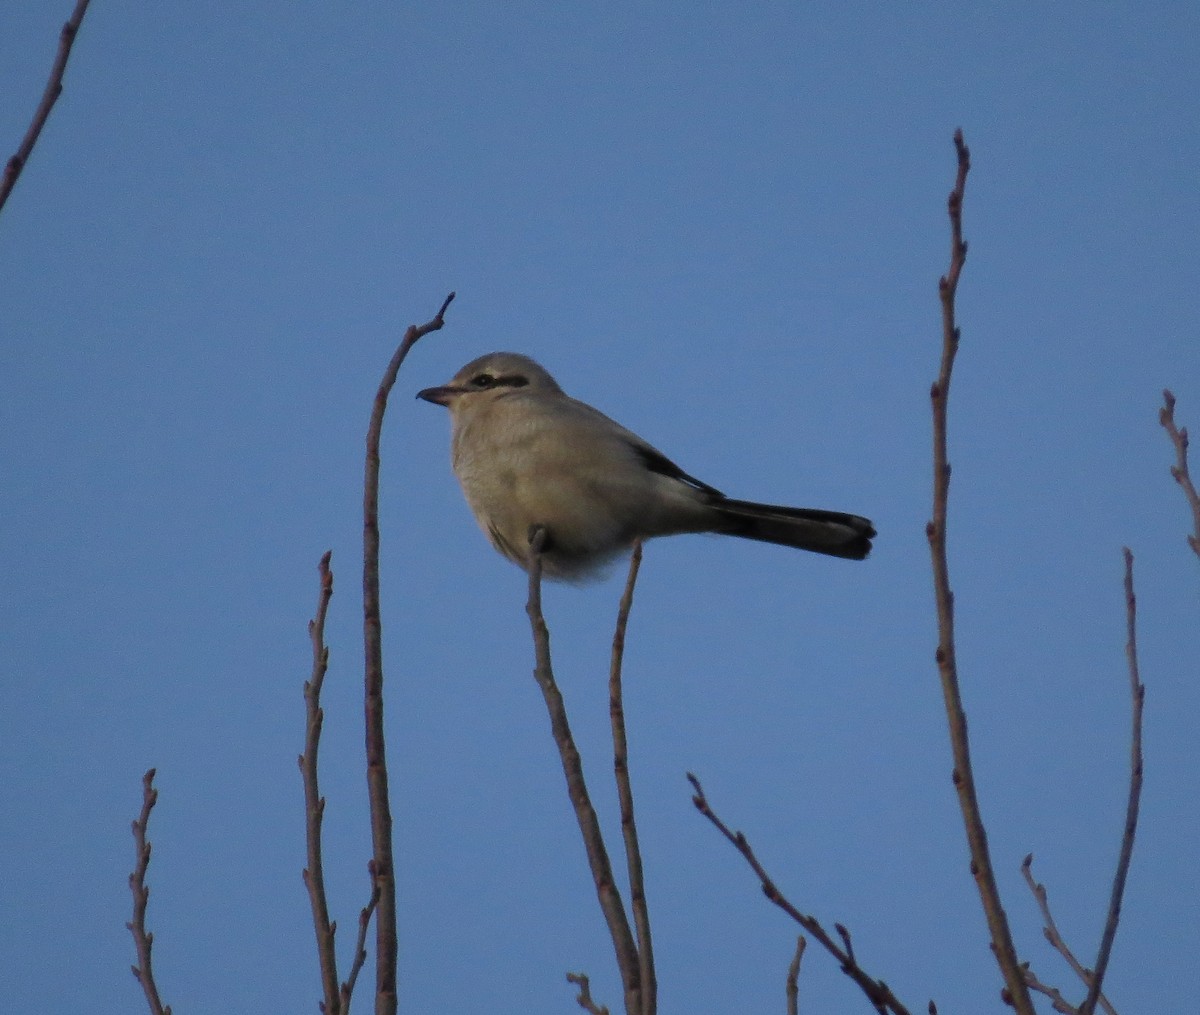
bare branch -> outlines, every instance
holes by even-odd
[[[150,814],[157,801],[157,791],[152,785],[157,770],[151,768],[143,776],[143,802],[138,818],[133,821],[132,830],[135,840],[136,866],[128,879],[133,897],[133,920],[126,925],[133,937],[139,964],[131,967],[133,974],[142,986],[151,1015],[171,1015],[171,1007],[162,1005],[152,968],[153,934],[146,930],[145,918],[149,897],[149,889],[144,882],[151,856],[151,845],[146,838]]]
[[[1078,1010],[1066,1000],[1058,989],[1042,982],[1031,970],[1028,963],[1024,963],[1022,967],[1025,975],[1026,982],[1030,989],[1046,996],[1051,1002],[1052,1008],[1063,1015],[1078,1015]]]
[[[1176,449],[1176,464],[1170,468],[1171,474],[1183,490],[1193,515],[1194,533],[1187,537],[1190,546],[1200,558],[1200,496],[1192,482],[1188,468],[1188,434],[1186,428],[1177,428],[1174,419],[1175,395],[1169,390],[1163,390],[1164,406],[1160,411],[1160,423],[1167,431]]]
[[[61,29],[57,53],[43,95],[25,135],[16,153],[7,162],[0,184],[0,210],[4,206],[16,182],[29,158],[52,109],[63,89],[63,79],[69,55],[90,0],[77,0],[73,13]]]
[[[609,1015],[609,1008],[595,1003],[590,994],[590,982],[587,975],[580,973],[566,973],[566,980],[580,988],[576,1000],[580,1007],[592,1015]]]
[[[330,567],[331,552],[326,551],[319,563],[320,587],[316,613],[308,628],[312,649],[312,667],[310,679],[304,685],[306,712],[305,749],[298,759],[305,795],[307,865],[303,872],[303,879],[310,898],[324,1000],[319,1008],[327,1015],[343,1015],[336,965],[335,926],[330,920],[324,882],[321,832],[325,802],[319,791],[318,776],[318,752],[324,713],[320,706],[320,694],[330,655],[324,641],[325,620],[333,589],[333,577]]]
[[[959,688],[955,652],[953,604],[946,549],[946,530],[950,469],[947,454],[947,402],[960,333],[955,320],[955,295],[968,248],[962,237],[962,204],[971,160],[960,130],[953,137],[957,155],[957,178],[948,202],[951,231],[950,267],[939,283],[943,326],[943,346],[939,374],[931,389],[934,441],[933,517],[926,527],[931,550],[939,635],[936,657],[944,696],[954,763],[953,777],[963,817],[973,872],[990,932],[993,950],[1005,982],[1007,997],[1019,1015],[1036,1015],[1019,963],[997,887],[973,775],[966,718]]]
[[[1125,820],[1117,866],[1113,882],[1107,916],[1088,994],[1080,1008],[1080,1015],[1092,1015],[1098,1000],[1118,927],[1122,902],[1136,834],[1143,777],[1142,727],[1145,686],[1140,682],[1136,643],[1136,602],[1133,578],[1133,557],[1129,548],[1124,548],[1126,616],[1127,636],[1126,651],[1132,700],[1131,715],[1130,782]]]
[[[908,1010],[895,996],[884,981],[875,979],[864,971],[849,948],[844,949],[837,944],[816,918],[801,912],[782,894],[758,859],[743,833],[732,831],[711,808],[698,778],[692,773],[686,775],[694,790],[693,802],[699,812],[708,819],[741,854],[759,879],[763,892],[767,899],[780,908],[814,938],[838,961],[843,972],[857,984],[879,1014],[909,1015]],[[849,934],[839,923],[836,928],[848,945]]]
[[[789,965],[785,984],[787,1003],[787,1015],[798,1015],[798,978],[802,959],[807,943],[804,935],[799,935],[797,941],[797,945],[792,959]]]
[[[1033,854],[1028,854],[1022,864],[1022,873],[1037,903],[1044,922],[1043,933],[1049,943],[1065,960],[1086,988],[1091,986],[1093,974],[1080,963],[1060,933],[1049,906],[1047,892],[1044,885],[1035,881],[1032,872]],[[1051,998],[1056,1010],[1065,1011],[1059,1004],[1067,1005],[1070,1010],[1066,1015],[1076,1015],[1077,1009],[1062,999],[1055,988],[1049,987],[1037,980],[1026,962],[1024,966],[1026,973],[1026,981],[1031,988]],[[1102,994],[1098,1001],[1109,1015],[1118,1015]]]
[[[534,676],[543,694],[567,784],[568,793],[581,831],[600,907],[608,925],[623,985],[626,1015],[639,1015],[642,1009],[639,957],[619,891],[613,877],[609,858],[597,817],[584,780],[582,762],[570,729],[564,703],[552,671],[549,634],[541,606],[542,551],[546,540],[546,530],[539,526],[530,533],[530,558],[527,612],[530,619],[535,652]]]
[[[614,750],[614,769],[617,788],[630,889],[632,915],[637,938],[641,988],[641,1015],[656,1015],[657,987],[652,948],[651,930],[644,884],[643,868],[635,820],[633,798],[628,768],[628,749],[624,716],[622,689],[622,667],[626,630],[633,599],[634,589],[643,553],[642,543],[640,539],[634,542],[626,586],[620,601],[611,654],[609,690],[610,694],[610,713]]]
[[[354,957],[348,978],[341,986],[340,994],[343,1015],[348,1015],[353,991],[359,974],[365,963],[367,955],[365,943],[371,917],[377,906],[380,895],[379,883],[375,875],[374,860],[367,863],[372,889],[368,904],[360,911],[358,923],[358,933],[355,946]]]
[[[1127,637],[1126,650],[1131,692],[1131,774],[1125,822],[1109,906],[1094,971],[1083,966],[1062,937],[1049,907],[1047,891],[1032,875],[1032,853],[1026,856],[1022,865],[1022,873],[1039,907],[1044,923],[1044,934],[1047,940],[1063,957],[1087,989],[1085,1000],[1076,1008],[1065,1001],[1057,990],[1039,981],[1030,970],[1027,963],[1023,966],[1027,985],[1051,998],[1055,1010],[1070,1015],[1092,1015],[1098,1003],[1108,1015],[1116,1015],[1115,1010],[1102,993],[1102,985],[1119,922],[1121,906],[1135,839],[1143,777],[1142,734],[1145,688],[1139,677],[1136,643],[1136,600],[1133,581],[1133,555],[1127,547],[1123,549]]]
[[[381,429],[387,401],[400,367],[412,347],[421,337],[444,326],[444,314],[456,293],[450,292],[434,318],[422,325],[410,325],[390,362],[376,394],[368,431],[364,486],[364,556],[363,569],[365,730],[368,792],[370,805],[373,849],[374,873],[379,891],[376,919],[376,1015],[394,1015],[397,1007],[396,973],[398,953],[392,833],[384,732],[382,647],[380,608],[378,498]]]

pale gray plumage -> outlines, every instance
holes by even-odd
[[[452,465],[473,513],[495,548],[520,566],[527,567],[530,534],[537,525],[546,529],[542,571],[549,577],[575,581],[590,576],[631,545],[634,539],[693,532],[729,534],[851,559],[866,558],[876,531],[866,518],[837,512],[759,504],[729,498],[684,472],[647,442],[590,406],[566,395],[547,371],[527,356],[499,351],[479,358],[464,366],[447,385],[421,390],[417,397],[448,407],[452,418]]]

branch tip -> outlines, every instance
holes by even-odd
[[[0,210],[4,206],[28,160],[47,121],[52,109],[62,92],[65,70],[70,53],[90,0],[77,0],[74,10],[60,32],[58,49],[42,97],[18,149],[7,161],[3,174],[0,178]]]

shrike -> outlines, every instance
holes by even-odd
[[[868,518],[839,512],[768,505],[732,499],[683,471],[653,446],[590,406],[566,395],[547,371],[527,356],[497,351],[465,365],[447,384],[422,390],[416,397],[448,407],[452,422],[452,465],[472,512],[495,549],[521,567],[528,568],[531,535],[539,526],[545,530],[542,559],[545,576],[577,581],[592,575],[639,538],[712,531],[857,560],[867,557],[875,531]]]

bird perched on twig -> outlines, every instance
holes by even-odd
[[[771,505],[732,499],[683,471],[653,446],[590,406],[566,395],[548,372],[530,357],[497,351],[467,363],[447,384],[422,390],[417,397],[449,408],[452,421],[452,465],[472,512],[495,549],[521,567],[528,568],[530,539],[536,528],[543,528],[542,566],[546,577],[576,581],[594,575],[638,538],[708,532],[732,535],[850,559],[865,559],[876,533],[870,521],[855,514]]]

